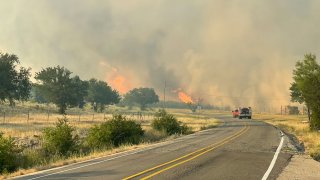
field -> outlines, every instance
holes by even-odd
[[[303,143],[305,147],[306,153],[310,155],[316,160],[320,161],[320,132],[312,131],[309,130],[309,125],[308,120],[306,115],[276,115],[260,114],[256,114],[255,116],[254,114],[254,119],[258,120],[262,120],[266,122],[274,125],[279,127],[283,130],[287,132],[296,136],[297,137],[299,141]]]
[[[132,149],[165,140],[178,137],[176,136],[178,135],[168,136],[161,132],[157,132],[151,128],[151,123],[154,118],[154,115],[159,109],[150,109],[147,111],[140,111],[138,108],[128,109],[124,107],[109,106],[104,112],[100,113],[94,112],[89,105],[83,109],[75,108],[68,109],[65,116],[70,124],[76,129],[76,133],[81,137],[86,137],[88,130],[95,125],[99,124],[108,120],[115,114],[121,114],[125,115],[127,119],[133,120],[141,124],[143,129],[145,130],[145,135],[142,143],[138,145],[123,145],[117,148],[94,151],[89,154],[71,156],[66,158],[58,156],[57,158],[53,158],[50,162],[45,162],[29,169],[21,169],[17,172],[5,176],[10,177],[53,167],[55,167],[81,161],[114,153]],[[31,103],[31,102],[22,104],[20,103],[13,108],[5,104],[0,104],[0,130],[4,135],[6,137],[13,137],[17,145],[24,148],[24,152],[30,150],[30,151],[41,146],[41,138],[44,127],[54,127],[59,118],[64,118],[64,116],[57,113],[57,108],[51,104],[47,105]],[[187,125],[192,132],[215,127],[219,124],[219,121],[211,117],[215,112],[207,110],[202,110],[201,112],[193,113],[189,110],[185,109],[167,109],[168,113],[172,114],[182,123]],[[5,177],[0,175],[0,179]]]
[[[23,104],[19,103],[13,109],[6,104],[2,104],[0,107],[0,132],[4,133],[4,136],[9,136],[14,138],[17,144],[26,147],[36,147],[40,142],[41,133],[45,127],[53,127],[59,118],[64,118],[64,116],[57,113],[57,109],[54,105],[50,104],[49,105],[32,103],[28,102]],[[163,138],[163,134],[155,134],[151,129],[151,123],[154,117],[154,114],[158,109],[150,109],[146,111],[141,111],[137,108],[129,109],[125,107],[110,106],[102,113],[98,113],[93,111],[90,106],[86,106],[84,109],[74,108],[68,109],[65,116],[71,125],[76,128],[77,133],[81,137],[85,137],[89,129],[95,125],[99,124],[111,118],[113,114],[123,114],[129,119],[133,120],[141,124],[143,129],[146,131],[146,135],[151,135],[152,141]],[[187,125],[194,132],[205,129],[214,127],[218,125],[218,121],[212,117],[213,111],[203,110],[201,112],[193,113],[187,109],[167,109],[167,111],[175,116],[182,123]],[[154,137],[155,135],[160,137]]]
[[[32,103],[24,104],[17,104],[15,108],[8,107],[7,105],[2,105],[0,112],[1,113],[0,120],[0,131],[4,133],[5,136],[9,136],[17,138],[24,138],[41,136],[41,133],[44,128],[54,126],[58,119],[64,117],[63,115],[57,114],[57,108],[53,105],[41,105]],[[130,109],[111,106],[102,113],[93,112],[90,107],[87,107],[83,110],[76,108],[72,108],[67,111],[67,115],[65,115],[71,125],[75,127],[80,134],[84,132],[94,125],[103,122],[112,117],[113,114],[118,113],[125,115],[128,119],[132,119],[140,123],[144,129],[148,130],[152,121],[153,116],[157,109],[154,109],[142,112],[138,109]],[[191,113],[191,111],[186,109],[168,109],[167,111],[175,116],[181,122],[192,128],[192,131],[198,131],[202,128],[218,125],[216,120],[210,117],[213,112],[209,111],[202,111],[199,113]]]

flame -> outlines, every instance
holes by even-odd
[[[185,103],[194,103],[194,102],[190,96],[185,93],[181,91],[178,93],[178,95],[180,100]]]
[[[107,82],[115,89],[121,94],[124,94],[128,92],[131,88],[131,83],[125,76],[120,74],[117,68],[113,67],[112,66],[112,71],[110,75],[107,77],[108,81]]]

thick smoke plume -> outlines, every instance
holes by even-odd
[[[38,1],[34,0],[24,1],[15,0],[9,1],[1,0],[0,13],[1,26],[0,31],[0,47],[1,51],[17,54],[25,65],[33,67],[33,71],[38,71],[43,67],[58,65],[62,65],[84,78],[95,77],[107,81],[122,93],[134,87],[145,86],[154,87],[161,96],[166,82],[167,95],[172,99],[178,100],[178,89],[184,91],[195,99],[200,98],[209,103],[219,105],[241,106],[248,105],[255,107],[277,107],[289,103],[289,89],[292,70],[296,61],[302,58],[304,54],[309,52],[319,54],[320,42],[320,12],[320,2],[316,0],[271,0],[267,1],[245,0],[202,0],[198,1],[190,0],[164,0],[96,1],[74,0],[66,1],[58,0],[52,1],[48,0]]]

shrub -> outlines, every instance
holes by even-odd
[[[14,142],[14,141],[10,136],[9,138],[3,137],[3,133],[1,131],[0,133],[0,174],[14,171],[17,167],[18,166],[17,161],[19,154],[19,150],[17,146]]]
[[[151,130],[146,131],[144,135],[143,140],[145,142],[154,142],[162,140],[168,137],[167,133],[163,131],[159,131],[154,129],[149,129]]]
[[[24,149],[22,153],[21,159],[19,160],[20,164],[21,167],[26,169],[32,167],[46,164],[46,162],[50,159],[48,158],[52,158],[52,156],[46,156],[42,149],[32,149],[26,148],[28,149]]]
[[[155,130],[167,132],[166,133],[169,135],[180,133],[182,134],[186,134],[191,130],[185,125],[179,125],[181,124],[172,114],[168,114],[165,110],[160,110],[155,114],[155,118],[153,121],[151,125]]]
[[[142,135],[143,137],[144,132],[141,127],[141,125],[132,120],[127,120],[125,116],[119,115],[114,115],[112,119],[103,123],[99,125],[95,125],[94,127],[89,130],[89,135],[88,133],[87,141],[88,145],[93,147],[100,148],[105,148],[105,147],[109,148],[113,146],[118,146],[122,144],[137,144],[140,142]]]
[[[46,152],[51,154],[64,155],[64,156],[69,155],[74,152],[76,152],[79,144],[79,139],[78,135],[73,135],[75,130],[76,129],[68,124],[68,120],[65,118],[61,119],[59,119],[55,127],[53,127],[45,128],[43,132],[44,136],[43,137],[43,147]]]

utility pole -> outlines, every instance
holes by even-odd
[[[163,108],[166,109],[166,79],[164,82],[164,90],[163,103]]]

